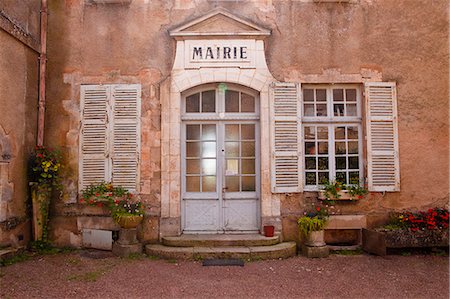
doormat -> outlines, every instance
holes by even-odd
[[[239,266],[243,267],[244,265],[244,261],[241,259],[204,259],[202,263],[203,266]]]

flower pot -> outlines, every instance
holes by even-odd
[[[143,218],[143,216],[135,215],[121,215],[115,219],[116,223],[122,228],[128,229],[135,228],[142,222]]]
[[[267,225],[269,226],[264,226],[263,228],[265,237],[273,237],[274,235],[274,231],[275,229],[273,225]]]
[[[318,247],[325,246],[326,244],[324,241],[324,230],[319,230],[321,231],[311,231],[307,236],[305,241],[305,245],[312,247]]]
[[[350,194],[347,190],[338,191],[338,194],[341,195],[337,198],[331,195],[330,199],[325,196],[325,191],[321,190],[319,193],[318,199],[321,200],[343,201],[357,201],[363,197],[364,196],[359,196],[357,195],[353,197]]]

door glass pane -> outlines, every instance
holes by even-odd
[[[216,125],[212,124],[208,124],[206,125],[202,125],[202,140],[216,140]]]
[[[345,127],[336,127],[335,130],[335,139],[337,140],[341,140],[345,139]]]
[[[215,112],[215,90],[210,90],[212,91],[208,91],[202,92],[202,112]]]
[[[225,93],[225,111],[228,112],[239,112],[239,92],[228,90]]]
[[[319,147],[318,152],[320,154],[328,154],[328,142],[318,142],[318,149]]]
[[[186,160],[186,173],[189,174],[199,174],[200,172],[200,160],[198,159],[189,159],[191,160]]]
[[[238,175],[239,173],[239,160],[235,159],[227,159],[226,162],[226,175],[230,176],[231,175]]]
[[[316,101],[319,102],[326,102],[326,89],[317,89],[316,92]]]
[[[239,157],[239,142],[225,142],[225,156],[228,157]]]
[[[358,184],[360,183],[359,178],[359,172],[355,171],[356,172],[349,172],[349,178],[350,184]]]
[[[347,107],[347,116],[357,116],[357,108],[356,104],[348,104]]]
[[[204,176],[206,177],[202,177],[202,192],[215,192],[216,190],[216,177],[214,176]]]
[[[314,102],[314,90],[312,89],[304,89],[303,92],[303,97],[305,102]]]
[[[190,177],[186,177],[186,191],[189,192],[200,192],[200,177],[196,176],[188,176]]]
[[[317,131],[318,139],[328,140],[328,128],[326,127],[317,127]]]
[[[327,172],[319,172],[318,174],[319,184],[324,184],[330,181],[329,178],[329,173]]]
[[[310,155],[314,155],[316,153],[315,142],[305,142],[305,154]]]
[[[314,169],[312,170],[316,169],[316,158],[314,157],[306,157],[305,160],[305,168],[308,169]]]
[[[348,135],[347,133],[348,139],[356,139],[357,141],[358,137],[358,127],[347,127],[347,129]]]
[[[334,116],[344,116],[344,104],[334,104]]]
[[[336,157],[336,169],[346,169],[346,157]]]
[[[240,191],[239,184],[239,176],[226,176],[226,192],[238,192]]]
[[[336,142],[335,145],[335,153],[338,154],[345,154],[346,152],[346,147],[345,142]]]
[[[256,190],[255,185],[255,177],[253,176],[246,176],[241,178],[242,180],[242,191],[254,191]]]
[[[327,116],[327,105],[325,104],[317,104],[317,116]]]
[[[255,101],[254,97],[244,93],[241,93],[241,112],[255,112]]]
[[[202,169],[202,174],[205,175],[215,175],[216,173],[216,159],[203,159],[201,163]]]
[[[358,142],[356,141],[351,141],[349,142],[348,143],[349,150],[348,153],[351,154],[357,154],[358,152]]]
[[[328,157],[319,157],[318,160],[318,169],[321,170],[327,170],[328,168]]]
[[[356,102],[356,89],[347,89],[346,92],[346,101],[349,102]]]
[[[255,125],[253,124],[243,124],[241,125],[242,133],[241,139],[244,140],[254,140],[255,138]]]
[[[305,104],[304,107],[304,116],[315,116],[315,114],[314,105],[312,104]]]
[[[307,139],[314,140],[315,138],[315,127],[311,127],[305,126],[304,131],[304,138]]]
[[[346,184],[347,182],[346,177],[346,173],[344,172],[336,172],[336,181],[342,183]]]
[[[255,142],[253,141],[249,141],[251,142],[242,142],[242,151],[241,156],[244,157],[255,157]]]
[[[202,147],[202,157],[216,157],[216,142],[203,142]]]
[[[200,112],[199,106],[200,107],[199,101],[200,101],[199,93],[186,97],[186,111],[187,113],[191,113]]]
[[[255,174],[255,159],[243,159],[241,160],[242,168],[242,174]]]
[[[225,139],[228,140],[239,140],[239,125],[225,125]]]
[[[333,89],[333,101],[336,102],[342,102],[343,100],[343,89]]]
[[[200,142],[187,142],[186,145],[186,156],[189,157],[199,157],[200,155]]]
[[[316,172],[306,172],[306,185],[316,185]]]
[[[351,157],[347,158],[349,159],[349,167],[347,168],[352,169],[359,169],[359,159],[356,155],[356,157]]]
[[[187,140],[199,140],[200,138],[200,125],[186,125],[186,136]]]

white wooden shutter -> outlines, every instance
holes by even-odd
[[[394,82],[366,82],[365,86],[367,138],[368,186],[370,191],[400,191],[400,175],[398,149],[397,105],[396,86]]]
[[[272,186],[272,192],[277,193],[299,192],[303,190],[301,180],[302,175],[300,151],[301,142],[300,117],[299,86],[295,83],[277,83],[272,84],[270,89],[271,99],[270,105],[271,109],[271,134],[272,164],[271,170],[272,176],[271,180]]]
[[[129,190],[136,191],[138,184],[138,171],[139,157],[140,135],[140,102],[141,92],[140,85],[112,85],[113,115],[111,155],[112,165],[112,183],[117,186],[121,186]]]
[[[103,86],[83,85],[80,90],[81,98],[82,124],[80,138],[80,161],[79,159],[80,177],[79,184],[81,190],[92,184],[107,180],[109,171],[108,166],[108,100],[108,91],[107,87]]]

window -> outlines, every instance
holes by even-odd
[[[140,140],[140,85],[83,85],[80,92],[81,96],[81,117],[82,123],[80,139],[79,189],[83,189],[90,185],[104,181],[111,181],[114,185],[123,187],[133,191],[137,191],[138,183],[138,164]]]
[[[355,85],[303,85],[303,119],[302,124],[304,163],[304,180],[305,190],[317,190],[324,182],[335,180],[347,184],[359,184],[363,178],[361,107],[361,92],[359,86]]]

